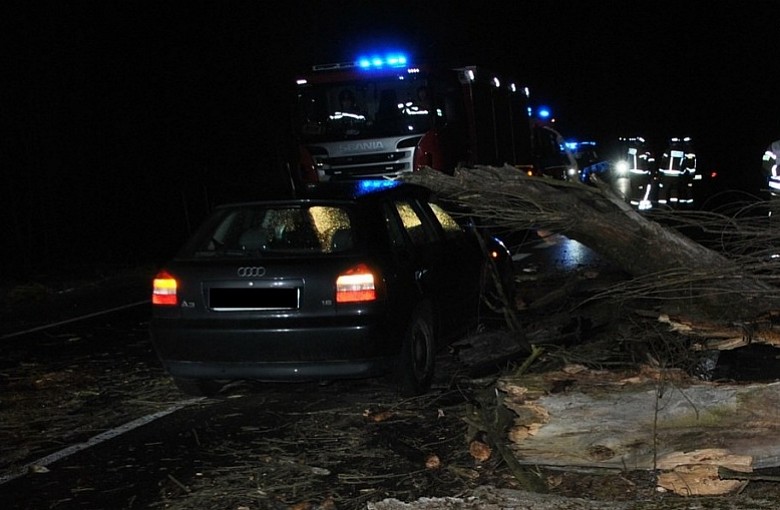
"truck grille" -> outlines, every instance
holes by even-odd
[[[412,150],[402,151],[332,157],[315,157],[320,168],[326,175],[335,179],[366,176],[377,176],[407,172],[412,170]]]

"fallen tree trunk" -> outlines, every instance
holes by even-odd
[[[643,368],[634,372],[594,371],[578,366],[569,366],[560,371],[534,375],[506,376],[499,380],[498,387],[504,394],[504,405],[516,414],[509,431],[510,445],[520,464],[551,466],[569,470],[584,469],[645,470],[657,471],[658,486],[682,495],[711,495],[731,493],[744,486],[744,480],[719,475],[719,468],[744,473],[780,465],[780,424],[777,419],[777,411],[780,407],[780,383],[743,385],[704,383],[692,380],[680,371]]]
[[[606,188],[528,176],[511,166],[459,168],[452,177],[428,168],[404,178],[431,188],[442,197],[468,209],[499,228],[511,230],[543,229],[559,233],[584,244],[634,278],[611,294],[621,299],[636,297],[657,299],[663,310],[672,315],[700,317],[722,321],[747,321],[780,308],[780,293],[772,280],[774,276],[765,264],[752,265],[707,248],[674,230],[647,219]]]
[[[780,384],[719,384],[695,379],[682,369],[639,368],[632,370],[603,371],[570,365],[563,369],[536,374],[505,375],[498,380],[496,416],[510,414],[508,427],[501,426],[518,466],[539,466],[570,471],[649,470],[657,473],[657,487],[682,495],[714,495],[738,492],[758,469],[780,466],[780,447],[777,411],[780,406]],[[733,349],[754,342],[780,346],[777,311],[780,306],[780,293],[773,277],[780,269],[767,255],[734,257],[730,252],[715,251],[639,213],[608,190],[575,183],[530,177],[511,167],[460,168],[452,177],[429,169],[412,175],[407,180],[424,185],[501,229],[515,231],[544,229],[580,242],[624,271],[630,277],[588,296],[573,308],[560,313],[556,325],[563,325],[562,316],[584,311],[588,304],[610,299],[624,305],[635,299],[635,319],[655,318],[668,333],[694,339],[684,352],[669,343],[669,359],[652,366],[668,366],[691,350]],[[648,324],[649,328],[663,345],[663,337]],[[759,241],[762,231],[750,231]]]

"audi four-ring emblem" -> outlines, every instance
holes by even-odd
[[[239,267],[237,270],[237,275],[240,277],[262,277],[265,275],[266,271],[265,267],[259,266],[253,266],[249,267]]]

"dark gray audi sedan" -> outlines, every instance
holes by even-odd
[[[483,236],[438,205],[427,188],[406,183],[368,180],[312,185],[299,191],[295,199],[225,205],[216,209],[179,252],[156,276],[153,283],[152,341],[162,364],[183,392],[194,395],[214,395],[226,381],[243,379],[289,381],[340,379],[391,375],[405,395],[426,392],[432,380],[436,350],[476,326],[483,291],[495,281],[491,268],[501,267],[505,284],[512,281],[510,254],[498,239]]]

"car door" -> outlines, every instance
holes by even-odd
[[[405,324],[413,310],[427,292],[428,269],[431,265],[425,250],[419,247],[425,245],[424,236],[418,236],[419,232],[410,236],[406,226],[414,222],[412,218],[402,219],[408,210],[403,205],[400,213],[395,200],[389,200],[382,205],[382,213],[386,237],[389,243],[389,255],[390,263],[385,277],[388,281],[387,290],[389,305],[389,311],[393,318]]]
[[[482,250],[473,232],[468,231],[448,212],[435,202],[423,202],[423,206],[442,239],[440,243],[440,268],[445,291],[449,297],[447,304],[451,307],[451,314],[460,320],[453,321],[454,333],[459,333],[472,324],[479,308],[480,291],[484,257]]]
[[[412,259],[416,261],[415,278],[424,293],[433,303],[439,319],[439,331],[443,337],[450,337],[463,331],[475,315],[478,295],[479,269],[476,264],[474,246],[468,247],[463,230],[445,232],[428,204],[417,198],[395,199],[393,204],[406,234],[413,248]]]

